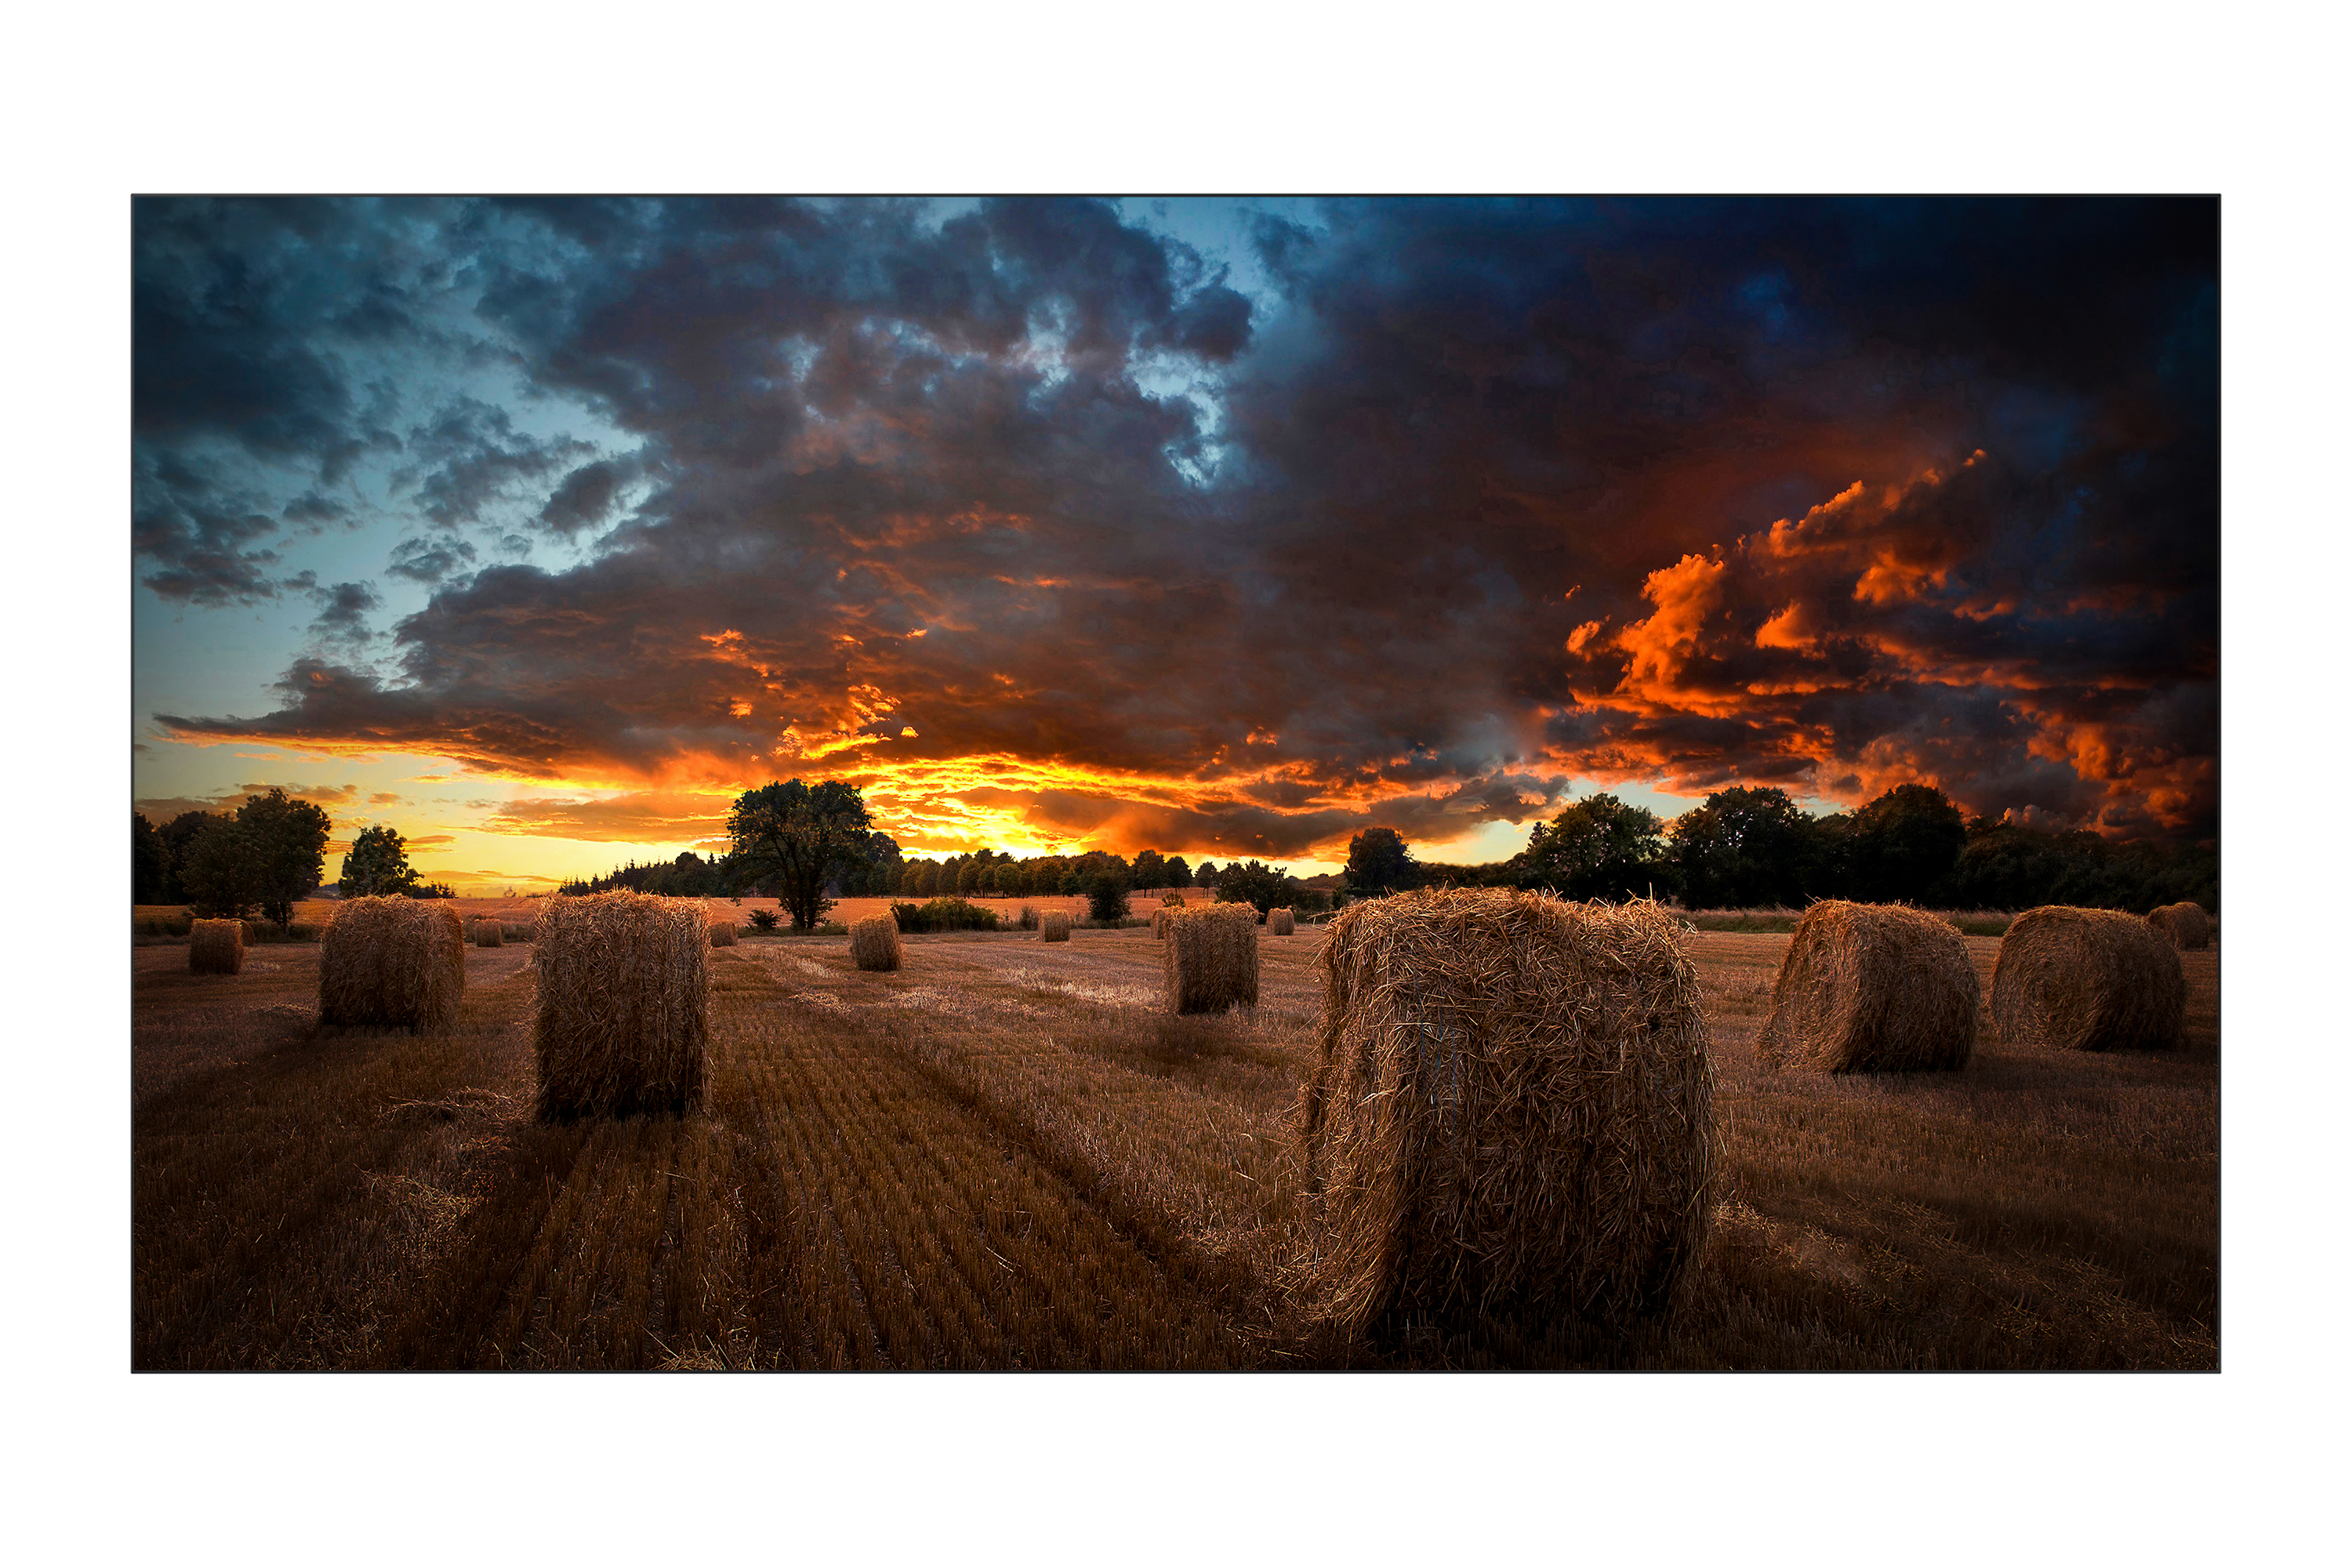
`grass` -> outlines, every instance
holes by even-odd
[[[2218,953],[2182,953],[2189,982],[2189,1044],[2170,1055],[2082,1056],[1985,1042],[1965,1073],[1853,1079],[1762,1071],[1752,1048],[1786,938],[1733,933],[1694,938],[1717,1062],[1726,1181],[1695,1290],[1672,1320],[1623,1339],[1524,1341],[1500,1330],[1365,1348],[1318,1344],[1297,1329],[1285,1290],[1297,1180],[1285,1119],[1312,1052],[1321,1001],[1312,964],[1322,932],[1265,945],[1260,1005],[1225,1017],[1170,1019],[1158,1011],[1160,946],[1145,931],[1086,931],[1053,946],[1019,932],[910,936],[900,972],[857,973],[842,941],[752,937],[710,954],[714,990],[708,1098],[701,1116],[543,1127],[530,1121],[531,948],[466,949],[468,982],[459,1026],[441,1035],[317,1028],[315,943],[251,952],[239,976],[189,976],[175,948],[134,950],[133,1362],[144,1367],[1272,1367],[1299,1365],[1724,1367],[2214,1367],[2218,1361]],[[1988,984],[1996,942],[1971,937],[1970,956]]]

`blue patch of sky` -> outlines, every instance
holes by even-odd
[[[1281,289],[1262,265],[1252,235],[1262,216],[1274,216],[1318,231],[1328,227],[1315,200],[1307,198],[1125,198],[1114,204],[1124,223],[1164,240],[1178,240],[1199,255],[1202,266],[1189,282],[1193,289],[1220,283],[1243,294],[1250,300],[1253,334],[1261,333],[1283,314],[1285,302]],[[1186,355],[1155,353],[1136,355],[1129,372],[1143,393],[1163,402],[1181,399],[1192,405],[1196,433],[1194,440],[1169,445],[1162,454],[1186,482],[1203,489],[1215,484],[1224,468],[1231,446],[1217,438],[1227,424],[1222,369]]]

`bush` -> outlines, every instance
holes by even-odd
[[[249,922],[246,939],[248,944],[285,942],[314,942],[320,941],[324,928],[321,924],[308,922],[291,922],[282,928],[265,922]]]
[[[775,910],[761,909],[750,911],[748,918],[752,926],[761,932],[772,932],[778,925],[778,916]]]
[[[893,903],[891,911],[903,934],[966,930],[999,930],[1001,920],[996,911],[982,909],[960,898],[935,898],[919,907],[910,903]]]

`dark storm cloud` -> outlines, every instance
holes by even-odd
[[[420,584],[437,584],[453,573],[463,570],[478,557],[475,548],[462,540],[444,539],[436,540],[410,539],[402,541],[394,549],[387,572]]]
[[[1202,290],[1175,314],[1161,340],[1177,350],[1213,362],[1230,361],[1247,344],[1252,309],[1246,297],[1228,288],[1215,285]]]
[[[278,552],[261,543],[278,534],[280,524],[265,511],[262,497],[235,486],[202,459],[170,449],[140,452],[134,458],[132,542],[134,554],[149,565],[140,580],[163,599],[211,607],[256,603],[278,596],[272,570],[280,561]]]
[[[345,520],[349,515],[349,508],[342,503],[322,496],[315,490],[310,490],[298,497],[281,510],[280,516],[289,523],[307,527],[313,532],[320,531],[329,522]]]
[[[314,637],[357,647],[373,640],[374,634],[364,618],[368,614],[381,608],[383,602],[370,584],[344,582],[325,588],[309,587],[310,595],[320,610],[309,627]]]
[[[624,460],[608,459],[584,464],[567,474],[541,510],[538,520],[541,526],[566,536],[600,525],[610,514],[634,466]]]
[[[517,430],[506,411],[467,397],[440,410],[431,421],[410,428],[404,449],[411,462],[394,472],[392,479],[396,489],[415,489],[420,510],[434,522],[449,528],[479,521],[484,508],[528,481],[547,479],[595,449],[589,443],[567,437],[540,437]]]
[[[341,348],[430,335],[414,311],[416,259],[407,242],[416,210],[386,204],[285,199],[221,201],[145,197],[133,205],[133,439],[143,444],[212,437],[257,455],[310,466],[328,484],[338,480],[362,452],[396,447],[398,437],[382,425],[383,401],[352,382]]]
[[[338,486],[362,455],[397,451],[389,387],[355,381],[349,351],[432,337],[411,310],[419,260],[406,238],[414,218],[377,204],[292,200],[230,201],[144,198],[133,204],[133,550],[145,565],[140,580],[164,599],[214,608],[271,599],[278,552],[259,542],[289,530],[309,534],[348,516],[346,507],[316,488]],[[262,497],[259,469],[305,473],[313,486],[278,507]]]
[[[399,627],[396,680],[307,658],[289,671],[281,710],[252,720],[163,719],[180,733],[429,752],[515,776],[688,787],[809,771],[861,777],[913,813],[945,796],[1046,828],[1175,847],[1295,855],[1377,818],[1432,837],[1555,809],[1570,775],[1702,787],[1759,780],[1848,799],[1923,777],[1983,811],[2015,806],[2125,831],[2210,832],[2218,783],[2217,226],[2210,202],[1341,203],[1317,226],[1263,220],[1252,241],[1280,297],[1244,298],[1217,267],[1091,202],[996,202],[939,224],[914,203],[676,203],[471,205],[452,220],[484,321],[542,391],[584,402],[642,445],[625,459],[594,456],[478,406],[404,437],[421,495],[456,521],[499,496],[536,497],[542,527],[583,535],[613,520],[625,481],[646,487],[591,560],[562,573],[500,565],[448,584]],[[195,594],[232,597],[268,565],[228,501],[153,533]],[[1213,411],[1136,379],[1145,363],[1172,362]],[[353,283],[349,310],[398,308],[399,293]],[[251,351],[295,378],[303,347]]]

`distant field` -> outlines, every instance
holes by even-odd
[[[446,1036],[318,1028],[315,943],[260,949],[236,977],[188,975],[183,943],[134,952],[134,1352],[138,1367],[1283,1367],[1314,1363],[1281,1285],[1296,1191],[1283,1118],[1315,1046],[1320,930],[1265,941],[1265,995],[1255,1014],[1178,1021],[1158,1012],[1159,943],[1126,930],[1048,945],[1013,933],[912,937],[898,973],[854,971],[841,939],[756,937],[716,952],[711,1097],[700,1118],[555,1128],[530,1121],[531,948],[470,949],[464,1020]],[[1675,1320],[1617,1342],[1469,1336],[1354,1357],[1363,1364],[1685,1367],[2214,1367],[2218,1355],[2218,960],[2190,952],[2191,1040],[2173,1056],[2081,1057],[1992,1043],[1960,1076],[1837,1080],[1761,1072],[1751,1048],[1786,938],[1707,933],[1692,938],[1714,1036],[1727,1173],[1698,1288]],[[1969,940],[1988,983],[1996,942]]]
[[[1790,934],[1802,913],[1801,909],[1772,908],[1686,911],[1681,917],[1700,931]],[[1004,898],[973,895],[969,901],[997,912],[1008,926],[1015,921],[1022,907],[1066,911],[1083,919],[1088,910],[1084,896]],[[507,921],[529,921],[543,900],[461,899],[453,901],[464,918],[488,915]],[[2000,910],[1931,910],[1970,936],[2001,936],[2014,916]],[[844,923],[887,912],[890,905],[908,899],[887,897],[837,900],[825,917],[829,922]],[[132,910],[134,934],[147,933],[147,928],[160,924],[176,925],[184,938],[187,906],[137,906]],[[789,925],[777,899],[707,900],[714,913],[735,912],[739,924],[747,924],[752,910],[772,910]],[[310,900],[296,906],[297,925],[321,926],[331,918],[335,900]],[[1161,901],[1163,889],[1146,889],[1130,895],[1131,913],[1140,919]],[[1214,889],[1189,889],[1180,890],[1187,903],[1214,902]]]
[[[146,941],[184,940],[190,910],[187,905],[134,905],[131,911],[134,938]],[[1081,919],[1087,914],[1088,901],[1084,896],[1002,898],[971,895],[969,901],[997,913],[1007,926],[1016,922],[1022,907],[1068,912]],[[544,899],[460,898],[450,901],[465,920],[486,916],[509,921],[533,921]],[[844,923],[887,912],[893,902],[927,901],[927,896],[911,899],[894,897],[836,900],[824,919],[830,922]],[[748,928],[751,912],[760,910],[777,911],[782,929],[790,926],[779,900],[772,898],[715,899],[705,900],[715,916],[733,912],[739,924]],[[310,928],[310,939],[331,919],[338,900],[313,900],[295,905],[295,926]],[[1141,919],[1161,902],[1163,889],[1146,889],[1130,894],[1131,914]],[[1178,890],[1188,903],[1213,902],[1214,889],[1189,889]]]

